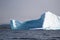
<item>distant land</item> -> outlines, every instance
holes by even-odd
[[[0,27],[0,29],[10,29],[10,24],[1,24]]]

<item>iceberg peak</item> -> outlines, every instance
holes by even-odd
[[[60,27],[60,19],[59,21],[60,18],[60,17],[59,17],[56,15],[48,11],[48,12],[45,13],[45,17],[43,25],[43,29],[50,30],[50,29],[53,30],[60,29],[59,25]]]

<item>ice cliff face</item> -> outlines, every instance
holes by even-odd
[[[50,30],[56,30],[60,29],[60,17],[48,11],[48,12],[45,13],[45,18],[43,24],[43,29]]]

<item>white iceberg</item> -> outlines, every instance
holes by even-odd
[[[42,29],[51,30],[59,30],[60,28],[60,17],[48,11],[48,12],[45,13],[45,16],[43,25]]]

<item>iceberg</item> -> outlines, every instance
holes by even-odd
[[[10,20],[11,29],[15,30],[13,29],[15,29],[19,30],[17,29],[22,30],[33,30],[42,28],[43,23],[45,15],[44,13],[41,17],[41,18],[34,20],[30,20],[29,22],[29,20],[22,23],[16,20]]]
[[[41,23],[43,23],[42,26],[42,28],[38,28],[37,26],[37,28],[33,28],[33,30],[39,29],[48,30],[60,30],[60,16],[58,16],[54,14],[51,12],[48,11],[46,12],[43,14],[42,13],[40,20],[41,18],[40,23],[42,19],[43,20],[45,20]]]
[[[47,30],[60,30],[60,16],[58,16],[52,13],[53,12],[46,11],[48,12],[43,13],[40,18],[35,20],[30,20],[29,22],[29,20],[22,23],[16,20],[10,20],[11,29],[16,29],[19,30],[17,29],[22,30],[36,30],[40,29]]]
[[[43,27],[41,28],[48,30],[59,30],[60,28],[60,17],[48,11],[48,12],[45,13],[45,18],[43,23]]]

